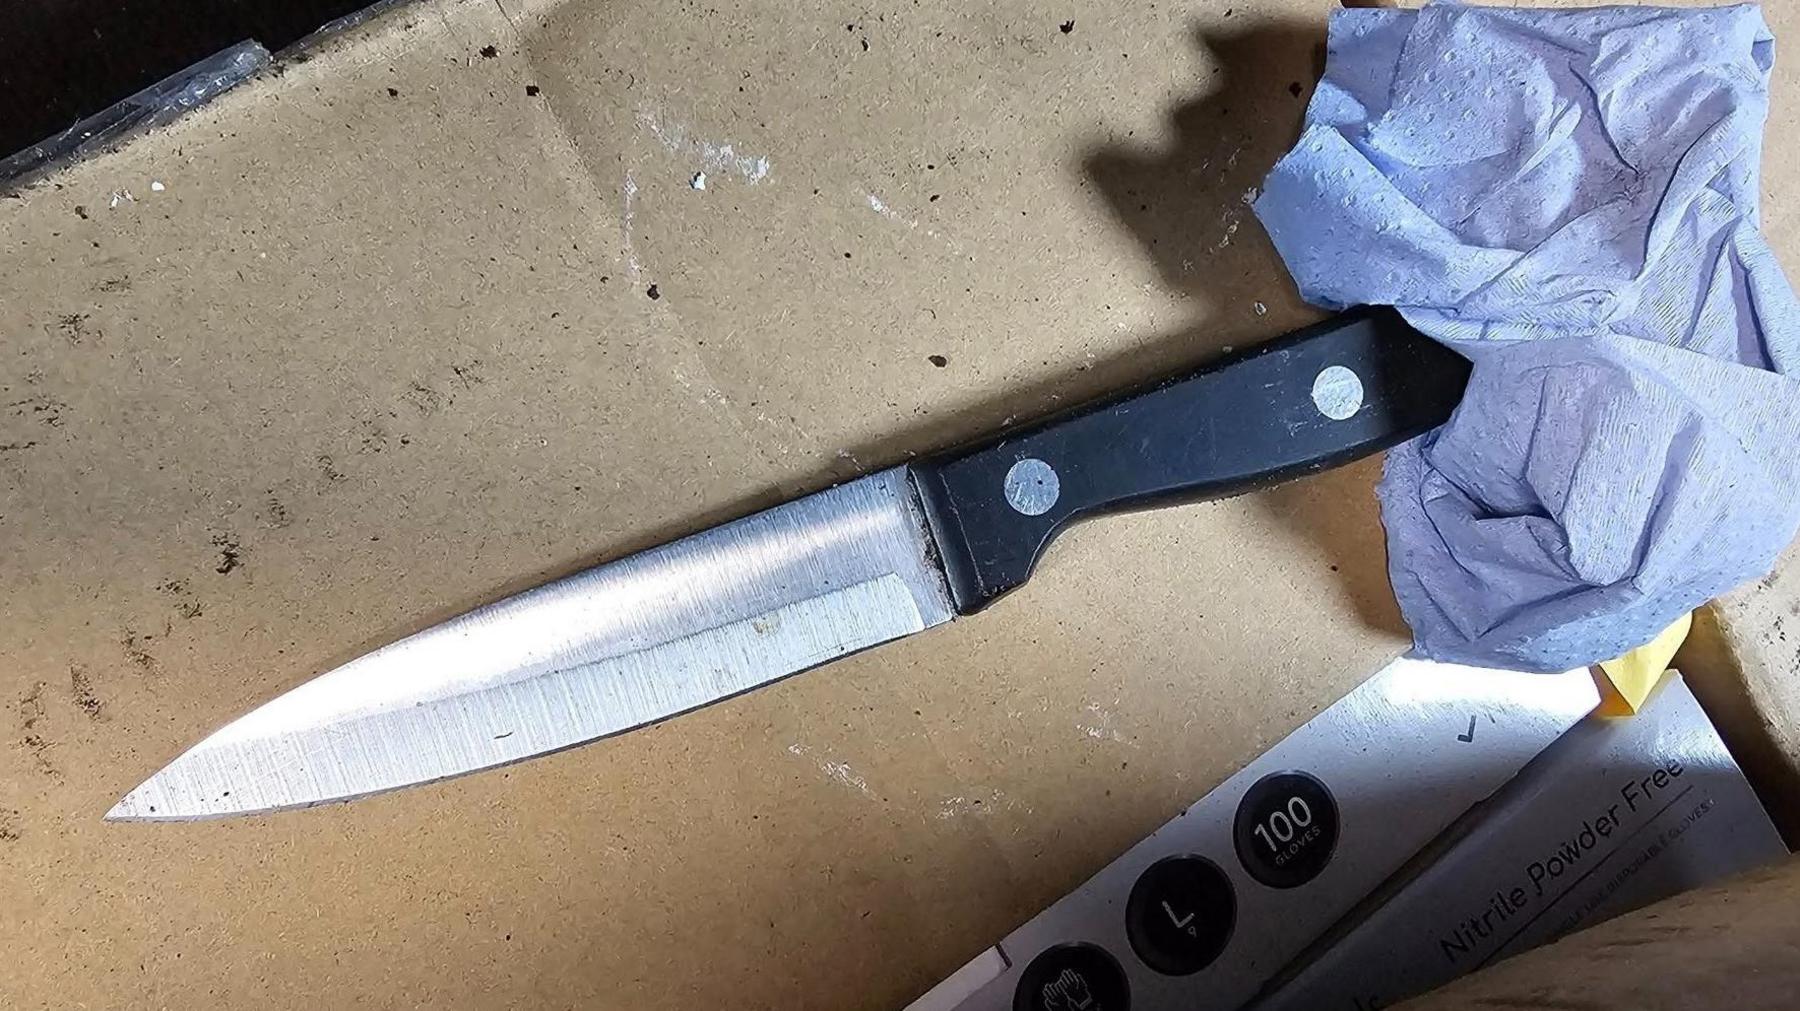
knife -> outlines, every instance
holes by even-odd
[[[1096,402],[982,443],[876,473],[526,591],[377,649],[277,697],[203,739],[117,802],[109,820],[179,820],[304,807],[405,787],[531,758],[661,721],[856,652],[980,611],[1025,581],[1051,538],[1075,519],[1109,511],[1228,496],[1348,462],[1424,432],[1447,420],[1468,380],[1468,362],[1415,331],[1390,309],[1358,309],[1129,395]]]

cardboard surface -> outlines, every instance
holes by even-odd
[[[222,721],[368,648],[505,592],[1243,344],[1310,321],[1241,199],[1291,138],[1316,69],[1324,0],[1210,6],[935,4],[880,9],[440,2],[398,9],[169,127],[0,203],[0,699],[9,736],[0,754],[0,1007],[897,1007],[1027,918],[1372,671],[1404,642],[1382,570],[1371,461],[1255,497],[1095,522],[1064,535],[1031,585],[986,613],[639,733],[484,775],[306,813],[187,825],[107,825],[98,819],[116,797]],[[1775,162],[1764,223],[1783,254],[1799,251]],[[1797,107],[1793,75],[1779,71],[1772,137]]]

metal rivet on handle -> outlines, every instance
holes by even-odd
[[[1312,399],[1319,412],[1333,420],[1345,420],[1355,415],[1363,404],[1365,393],[1360,377],[1352,370],[1340,365],[1333,365],[1324,369],[1315,377],[1311,390]]]
[[[1060,484],[1058,473],[1047,463],[1035,457],[1018,460],[1008,471],[1003,484],[1005,497],[1014,510],[1028,516],[1041,515],[1049,510],[1059,498]]]

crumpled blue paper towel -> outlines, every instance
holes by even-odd
[[[1331,15],[1327,71],[1310,105],[1303,137],[1270,173],[1255,209],[1308,301],[1325,306],[1396,304],[1411,323],[1475,362],[1469,392],[1446,427],[1391,452],[1379,492],[1388,535],[1391,580],[1420,655],[1454,662],[1555,671],[1609,658],[1644,643],[1685,611],[1768,570],[1800,525],[1800,309],[1757,225],[1758,175],[1773,39],[1755,6],[1690,9],[1619,7],[1557,11],[1467,7],[1442,2],[1419,10],[1355,9]]]

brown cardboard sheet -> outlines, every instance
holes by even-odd
[[[1324,0],[1214,4],[533,4],[432,0],[393,10],[166,127],[0,202],[0,921],[0,1007],[883,1008],[898,1006],[1066,890],[1365,676],[1405,643],[1385,580],[1370,461],[1259,496],[1088,523],[1063,537],[1031,585],[986,613],[639,733],[484,775],[309,812],[185,825],[106,825],[99,817],[119,795],[219,723],[365,649],[508,591],[1309,322],[1242,198],[1294,135],[1321,56]],[[1765,221],[1780,251],[1800,253],[1777,159]],[[1791,123],[1796,79],[1781,71],[1774,106]]]

